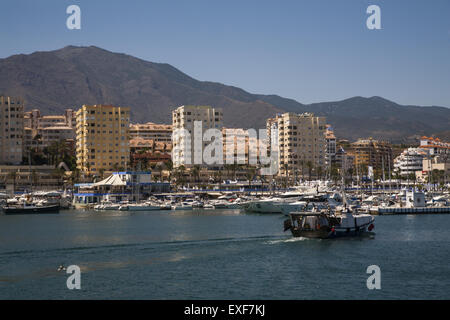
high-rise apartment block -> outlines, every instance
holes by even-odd
[[[172,112],[172,122],[173,130],[172,139],[173,143],[172,158],[174,167],[182,166],[199,165],[204,165],[204,162],[198,163],[198,156],[203,154],[204,147],[210,143],[208,142],[204,142],[202,137],[195,137],[194,128],[194,124],[197,120],[201,122],[202,134],[208,129],[214,128],[220,130],[222,129],[222,122],[223,116],[222,109],[209,106],[181,106]],[[202,143],[194,144],[194,139],[198,139]],[[196,154],[197,158],[193,159]]]
[[[267,127],[269,142],[275,133],[278,137],[278,152],[279,174],[284,175],[286,174],[291,175],[301,171],[300,169],[304,170],[308,165],[312,168],[320,168],[325,169],[326,163],[326,152],[327,146],[325,137],[326,121],[326,117],[318,117],[310,113],[299,114],[291,113],[278,114],[275,118],[267,119]]]
[[[336,138],[334,134],[334,132],[331,126],[327,125],[326,127],[325,136],[327,146],[326,149],[326,161],[328,166],[331,166],[333,162],[335,159],[337,150],[336,147]]]
[[[23,123],[24,111],[24,105],[22,99],[1,95],[0,96],[0,163],[5,164],[19,164],[22,162],[23,150],[23,143],[24,127]]]
[[[354,165],[357,167],[371,166],[375,169],[382,169],[383,165],[386,169],[393,166],[393,162],[392,147],[388,142],[384,141],[379,141],[372,138],[366,139],[360,139],[352,144],[348,152],[354,156]]]
[[[91,106],[83,105],[83,107],[76,112],[76,146],[77,168],[85,172],[97,173],[101,170],[117,170],[121,168],[126,169],[130,161],[129,132],[130,111],[129,107],[119,107],[108,105],[95,105]]]

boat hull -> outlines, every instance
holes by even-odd
[[[337,229],[333,231],[323,230],[303,230],[291,229],[291,232],[294,237],[315,238],[324,239],[329,239],[343,237],[357,237],[369,233],[365,228],[361,228],[357,229],[349,229],[351,230],[343,229]]]
[[[3,210],[5,215],[14,215],[35,214],[58,214],[59,212],[60,206],[58,205],[50,205],[52,206],[32,207],[29,208],[25,207],[4,207]]]
[[[128,210],[131,211],[152,211],[161,210],[161,208],[157,206],[146,206],[132,205],[128,205]]]

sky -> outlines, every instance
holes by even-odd
[[[380,96],[401,104],[450,106],[450,0],[444,0],[369,0],[272,0],[126,0],[2,0],[0,26],[0,59],[13,55],[59,49],[68,45],[87,46],[93,45],[111,51],[129,54],[148,61],[168,63],[197,80],[218,82],[239,87],[252,93],[275,94],[305,103],[341,100],[354,96]],[[66,27],[67,7],[75,4],[81,8],[81,30],[70,30]],[[369,16],[366,12],[369,5],[379,5],[381,12],[381,30],[369,30],[365,24]]]

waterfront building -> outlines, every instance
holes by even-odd
[[[392,149],[391,145],[387,142],[383,141],[379,141],[372,138],[366,139],[361,139],[351,144],[350,149],[346,150],[355,158],[354,165],[360,168],[372,166],[374,170],[381,170],[384,162],[385,170],[388,170],[389,166],[392,168],[393,162],[392,153]]]
[[[24,111],[24,104],[22,99],[8,96],[0,95],[0,164],[19,164],[22,162],[23,152],[23,143],[24,127],[23,123]]]
[[[77,168],[86,173],[97,173],[101,171],[105,171],[116,170],[120,168],[126,169],[130,161],[129,134],[130,108],[107,105],[94,105],[90,106],[85,105],[76,112],[76,148]]]
[[[164,124],[157,124],[150,122],[143,124],[130,124],[130,139],[140,138],[142,139],[151,140],[156,143],[160,142],[167,143],[172,143],[172,125]]]
[[[55,166],[49,165],[0,165],[0,190],[4,190],[9,193],[21,191],[42,190],[52,190],[61,188],[65,177],[62,170],[55,170]]]
[[[331,166],[331,165],[335,159],[336,155],[336,138],[334,134],[334,131],[331,125],[326,125],[325,135],[326,145],[326,160],[327,166]]]
[[[172,146],[171,141],[167,142],[158,142],[154,140],[150,139],[138,138],[134,138],[130,140],[130,152],[131,166],[136,168],[140,164],[141,168],[144,168],[152,164],[157,164],[161,162],[166,162],[171,160],[171,156]]]
[[[285,175],[294,176],[301,170],[303,175],[307,172],[317,172],[323,170],[325,173],[327,144],[325,135],[326,125],[326,117],[318,117],[311,113],[296,114],[294,113],[278,114],[275,118],[267,119],[267,125],[268,135],[272,140],[275,131],[278,136],[278,150],[279,166],[278,175]]]
[[[408,148],[403,151],[399,156],[394,159],[394,172],[402,176],[408,176],[415,173],[417,171],[422,171],[423,167],[423,160],[427,155],[427,151],[422,148]]]
[[[430,137],[422,136],[420,140],[420,148],[424,149],[429,150],[429,153],[431,156],[445,154],[450,154],[450,143],[441,141],[439,138],[434,138]]]
[[[92,207],[96,204],[106,201],[117,203],[123,201],[134,201],[147,200],[152,193],[170,192],[170,183],[158,182],[153,182],[151,172],[147,171],[125,171],[123,172],[114,172],[106,178],[100,181],[93,183],[80,183],[75,185],[73,204],[78,208]]]
[[[260,157],[259,150],[260,146],[265,148],[266,143],[254,135],[250,136],[249,130],[241,128],[222,128],[223,154],[223,164],[236,165],[258,166],[260,163]],[[259,135],[257,131],[255,135]],[[226,149],[230,147],[230,150]],[[227,162],[227,156],[229,157]]]
[[[339,147],[338,147],[334,157],[333,164],[334,165],[335,165],[339,172],[347,173],[353,168],[354,158],[351,154],[347,153],[344,148],[341,146]]]
[[[203,155],[204,148],[211,142],[203,141],[203,137],[195,137],[194,126],[194,122],[201,121],[202,133],[205,133],[206,130],[214,128],[220,130],[222,129],[223,114],[222,109],[209,106],[191,106],[181,106],[172,112],[172,124],[173,130],[172,139],[173,143],[172,158],[174,167],[184,166],[187,167],[195,164],[200,165],[205,165],[205,162],[198,163],[198,158],[194,159],[194,155]],[[199,139],[200,143],[196,145],[193,143],[195,138]]]
[[[257,173],[257,169],[253,167],[249,167],[246,165],[232,165],[228,166],[226,165],[222,168],[217,168],[193,166],[186,168],[181,171],[179,167],[172,171],[172,177],[175,181],[175,184],[179,186],[194,186],[203,185],[203,187],[210,186],[214,184],[224,187],[227,185],[235,185],[243,182],[245,185],[249,185],[257,184],[259,180]]]
[[[450,154],[442,154],[433,156],[427,156],[423,158],[422,163],[422,171],[416,171],[416,178],[420,181],[424,182],[430,180],[429,178],[432,173],[437,171],[439,176],[442,178],[441,182],[448,182],[450,179]],[[439,181],[432,181],[433,183],[437,183]]]

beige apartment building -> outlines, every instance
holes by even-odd
[[[90,106],[84,105],[76,113],[76,148],[77,168],[84,172],[96,174],[101,170],[109,171],[112,170],[127,169],[130,161],[129,133],[130,107],[119,107],[108,105],[94,105]]]
[[[130,139],[141,138],[147,140],[151,140],[155,142],[172,143],[172,125],[162,124],[157,124],[150,122],[143,124],[130,124]]]
[[[326,126],[326,117],[318,117],[311,113],[298,114],[292,113],[285,113],[279,114],[275,117],[267,120],[267,124],[268,138],[273,139],[277,132],[278,142],[278,162],[279,166],[278,175],[288,175],[293,176],[301,172],[303,175],[307,172],[309,163],[312,171],[316,170],[320,167],[325,173],[327,144],[325,134]]]
[[[257,136],[250,136],[249,130],[241,128],[222,128],[223,142],[223,164],[232,164],[258,166],[260,163],[260,154],[259,150],[260,146],[266,148],[265,141],[261,141]]]
[[[40,150],[40,151],[56,142],[64,141],[69,145],[73,145],[76,137],[75,133],[76,121],[75,112],[71,109],[66,109],[64,115],[52,115],[42,116],[38,109],[34,109],[24,113],[24,138],[23,142],[24,146],[24,150],[32,149],[36,151]]]
[[[354,165],[359,168],[365,166],[372,166],[374,170],[382,170],[383,164],[386,171],[389,167],[393,168],[393,152],[390,143],[383,141],[376,140],[372,138],[367,139],[361,139],[351,144],[351,147],[347,150],[354,158]]]
[[[201,142],[198,146],[194,145],[195,134],[194,133],[194,121],[201,121],[202,133],[203,135],[206,130],[213,128],[220,130],[222,129],[223,114],[222,109],[209,106],[194,106],[181,106],[172,112],[172,124],[173,130],[172,139],[173,143],[172,158],[174,167],[185,166],[190,166],[195,164],[204,165],[204,162],[199,159],[198,156],[202,155],[204,148],[211,142]],[[202,137],[196,137],[202,140],[203,141]],[[197,154],[197,158],[193,157]],[[201,163],[196,163],[200,160]]]
[[[40,128],[53,127],[68,127],[75,128],[76,124],[76,115],[74,110],[70,109],[66,109],[63,115],[48,115],[42,116],[39,109],[34,109],[24,113],[24,126],[36,130]]]
[[[22,99],[1,95],[0,96],[0,164],[19,164],[22,162],[23,150],[23,143],[24,127],[23,123],[24,111],[24,104]]]

